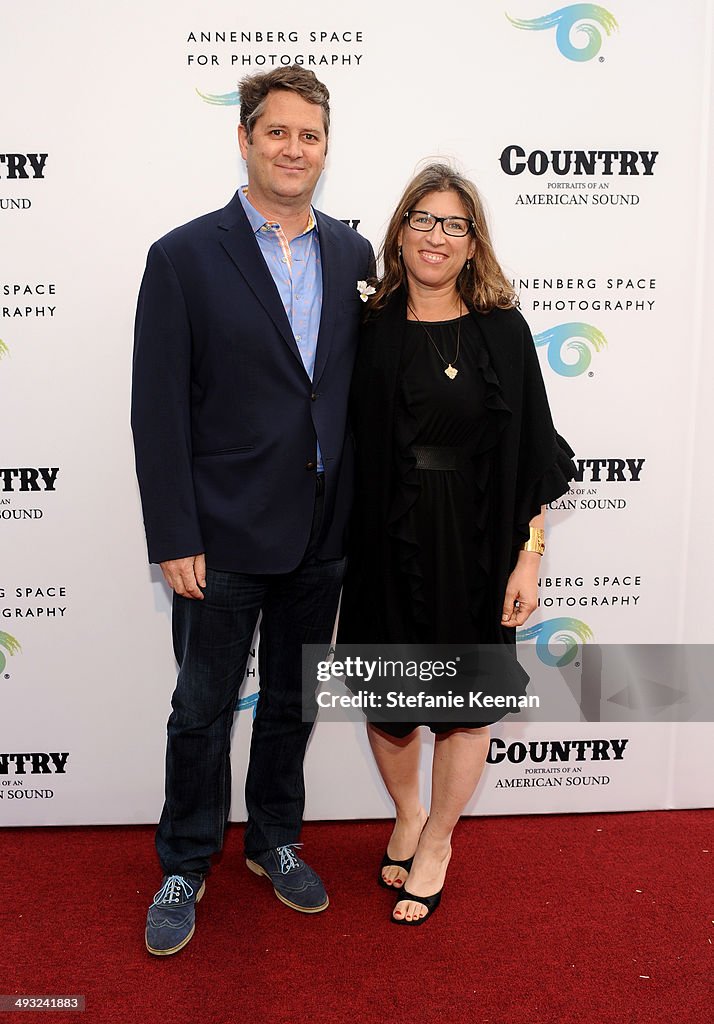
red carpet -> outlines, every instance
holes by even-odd
[[[467,1021],[474,1024],[706,1024],[714,1019],[712,973],[714,926],[712,810],[628,814],[471,819],[460,824],[442,906],[423,928],[395,927],[388,919],[394,898],[373,881],[391,827],[385,822],[306,825],[304,854],[325,879],[332,901],[329,910],[313,917],[295,913],[277,902],[267,881],[249,873],[241,858],[241,828],[231,829],[221,863],[213,871],[197,913],[197,933],[188,947],[173,958],[151,958],[142,947],[145,912],[160,879],[149,828],[5,829],[2,910],[2,994],[84,994],[86,1013],[34,1012],[0,1015],[9,1022],[52,1024],[103,1022],[174,1024],[399,1024]]]

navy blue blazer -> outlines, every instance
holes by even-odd
[[[347,437],[347,405],[362,306],[356,284],[374,272],[374,256],[370,242],[340,222],[317,211],[323,283],[323,298],[313,381],[305,370],[282,302],[237,194],[226,207],[171,231],[151,247],[139,296],[135,332],[132,414],[137,469],[150,561],[156,562],[203,553],[210,568],[251,573],[283,573],[296,568],[305,552],[311,528],[315,491],[316,437],[320,444],[325,470],[325,518],[317,555],[325,559],[342,557],[353,486],[352,440]]]

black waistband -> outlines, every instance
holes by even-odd
[[[412,452],[416,459],[416,469],[421,470],[462,470],[468,468],[470,461],[470,455],[461,447],[436,446],[412,446]]]

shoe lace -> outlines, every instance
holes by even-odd
[[[280,859],[280,869],[282,874],[286,874],[291,870],[300,867],[300,862],[293,852],[293,848],[298,849],[303,845],[298,843],[278,847],[276,850]]]
[[[194,889],[184,876],[178,875],[171,875],[166,878],[162,887],[154,896],[154,904],[166,904],[179,903],[182,897],[187,900],[193,895]]]

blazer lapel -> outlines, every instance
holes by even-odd
[[[233,199],[223,211],[218,227],[221,233],[220,242],[242,276],[275,325],[296,359],[303,365],[301,357],[286,313],[279,293],[239,199],[237,192]]]
[[[328,358],[336,320],[338,313],[338,285],[342,260],[340,248],[330,225],[320,213],[316,212],[318,226],[323,289],[320,324],[319,326],[313,384],[317,385],[324,370]]]

